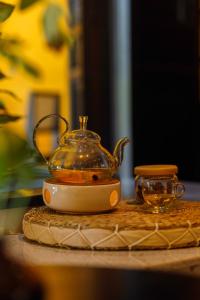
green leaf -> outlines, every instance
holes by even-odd
[[[0,45],[0,55],[4,57],[9,60],[10,63],[17,64],[19,61],[18,57],[14,54],[10,53],[8,49],[5,50],[5,48],[4,50],[2,46],[1,48],[1,42]]]
[[[35,168],[35,162],[32,158],[33,155],[30,146],[27,141],[23,139],[18,136],[13,132],[7,129],[2,127],[0,130],[0,190],[2,189],[10,191],[17,182],[20,182],[20,185],[26,184],[29,179],[29,184],[37,175]]]
[[[39,1],[40,0],[21,0],[19,8],[22,10],[23,10],[29,7]]]
[[[5,115],[0,115],[0,124],[5,124],[6,123],[15,121],[21,118],[20,116]]]
[[[5,89],[0,89],[0,94],[4,94],[8,95],[17,100],[21,100],[20,99],[16,94],[9,90]]]
[[[0,55],[4,56],[10,63],[17,66],[18,67],[22,67],[23,70],[30,75],[36,78],[38,78],[40,77],[40,73],[39,70],[28,61],[23,58],[18,56],[18,55],[11,53],[8,51],[7,51],[0,49]]]
[[[65,39],[64,35],[61,30],[59,24],[59,20],[62,15],[63,12],[59,5],[54,4],[50,4],[45,11],[43,17],[43,27],[45,35],[48,45],[56,49],[60,48],[64,43],[64,39]]]
[[[19,64],[20,66],[21,62],[22,58],[21,58],[15,54],[11,53],[10,53],[8,49],[7,50],[1,49],[1,46],[0,48],[0,55],[4,56],[7,60],[8,59],[9,62],[15,65],[18,65]]]
[[[3,101],[0,100],[0,109],[5,110],[6,108]]]
[[[0,72],[0,80],[7,78],[6,77],[6,76],[1,70]]]
[[[38,69],[28,62],[24,60],[21,61],[22,65],[22,66],[26,72],[30,74],[32,76],[36,78],[39,78],[40,76],[40,71],[39,73]]]
[[[0,2],[0,23],[3,22],[9,18],[9,17],[13,11],[14,10],[14,6],[13,5],[2,2]]]
[[[9,129],[4,126],[0,127],[0,205],[2,208],[2,200],[6,200],[8,199],[11,193],[10,192],[16,189],[18,183],[22,189],[33,184],[36,180],[44,178],[49,175],[45,172],[43,168],[43,173],[41,172],[42,168],[36,161],[35,156],[35,150],[31,148],[28,142]],[[11,205],[10,201],[8,204]],[[6,201],[4,202],[6,206]]]
[[[7,51],[9,50],[13,50],[14,47],[15,49],[20,46],[23,46],[23,41],[18,38],[11,37],[13,38],[7,37],[0,37],[0,49],[6,51],[7,49]]]

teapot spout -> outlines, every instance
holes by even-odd
[[[129,143],[131,141],[126,137],[122,138],[117,142],[117,143],[114,150],[113,155],[115,159],[117,167],[120,166],[123,160],[124,149],[125,145]]]

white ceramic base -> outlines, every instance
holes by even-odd
[[[120,181],[115,181],[114,183],[103,185],[92,185],[88,186],[74,185],[69,185],[57,183],[50,179],[46,179],[43,183],[43,199],[46,205],[51,208],[58,211],[62,212],[79,213],[94,213],[103,212],[111,210],[116,207],[119,202],[121,198],[121,192]]]

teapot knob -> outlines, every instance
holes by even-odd
[[[87,128],[88,116],[79,116],[80,128],[82,130],[86,130]]]

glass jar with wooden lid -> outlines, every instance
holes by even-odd
[[[172,208],[178,198],[179,198],[184,194],[185,188],[183,184],[178,181],[177,172],[178,174],[178,167],[175,165],[144,165],[140,166],[136,166],[134,169],[135,178],[135,182],[136,202],[140,204],[144,204],[144,208],[149,211],[153,213],[157,213],[164,212]]]

